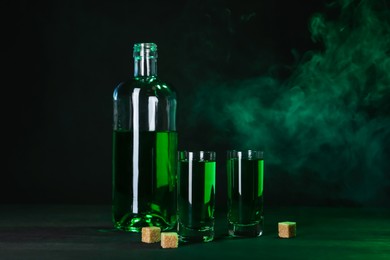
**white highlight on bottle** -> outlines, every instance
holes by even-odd
[[[132,101],[134,113],[133,114],[133,159],[133,201],[132,205],[133,205],[132,213],[138,213],[138,190],[139,168],[139,98],[140,88],[135,88],[132,94]]]
[[[241,185],[242,179],[242,152],[237,152],[238,162],[238,184],[239,194],[242,195],[242,183]]]
[[[189,199],[189,203],[192,204],[192,180],[193,174],[192,170],[193,166],[193,152],[188,152],[188,167],[189,181],[189,185],[188,190],[189,194],[188,194]]]
[[[148,125],[149,131],[154,131],[156,130],[156,126],[157,116],[156,118],[157,113],[158,99],[156,96],[149,96],[148,101]]]

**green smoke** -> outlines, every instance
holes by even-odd
[[[384,201],[390,186],[390,56],[390,12],[384,1],[363,1],[343,0],[328,6],[340,15],[335,19],[329,19],[325,13],[313,14],[309,28],[313,40],[322,44],[322,50],[307,52],[297,64],[291,76],[286,82],[273,76],[262,75],[256,78],[228,81],[216,79],[198,87],[198,93],[194,99],[202,101],[195,108],[193,122],[205,122],[214,137],[213,142],[225,148],[262,148],[265,152],[269,180],[276,184],[281,182],[280,178],[286,179],[286,194],[298,194],[324,201],[343,200],[361,204],[369,204],[380,198]]]

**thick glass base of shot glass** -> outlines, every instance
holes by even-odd
[[[261,220],[260,222],[251,224],[242,224],[228,223],[228,232],[230,236],[235,237],[257,237],[262,235],[263,231],[263,223]]]
[[[214,238],[214,227],[212,226],[203,227],[198,229],[190,228],[185,226],[180,223],[178,225],[178,236],[180,241],[183,242],[209,242],[213,240]]]

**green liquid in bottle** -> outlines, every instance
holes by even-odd
[[[248,225],[258,223],[263,221],[263,175],[264,171],[263,160],[255,160],[241,159],[241,172],[239,169],[239,161],[236,157],[235,159],[229,159],[227,165],[228,173],[228,219],[230,224],[241,224]]]
[[[113,132],[113,220],[115,227],[122,230],[138,232],[145,226],[159,226],[163,230],[168,230],[173,228],[176,222],[176,169],[177,147],[177,132],[143,132],[135,133],[131,131],[120,130]]]

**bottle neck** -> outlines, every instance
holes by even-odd
[[[134,77],[146,77],[157,76],[157,58],[151,57],[138,56],[134,58]]]

